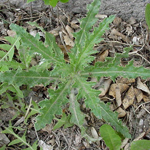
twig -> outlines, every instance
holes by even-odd
[[[30,102],[27,110],[24,118],[26,118],[28,114],[32,104],[32,96],[30,99]]]
[[[142,106],[146,104],[150,103],[150,102],[146,102],[141,104],[136,108],[135,112]]]
[[[141,57],[143,59],[149,64],[150,64],[150,62],[140,54],[138,53],[136,52],[138,51],[129,53],[129,55],[133,55],[134,54]]]

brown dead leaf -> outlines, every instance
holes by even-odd
[[[12,30],[7,30],[8,37],[9,36],[14,37],[16,34],[16,32]]]
[[[117,85],[115,89],[116,95],[116,102],[118,107],[121,106],[122,100],[121,102],[121,98],[120,87],[118,86]]]
[[[118,117],[120,118],[125,116],[126,115],[126,111],[124,110],[120,107],[116,110],[118,113]]]
[[[147,86],[147,85],[141,82],[140,78],[138,78],[137,81],[137,88],[149,94],[150,96],[150,91]]]
[[[137,100],[138,103],[142,101],[141,100],[143,99],[143,94],[141,90],[134,88],[135,96]]]
[[[73,29],[69,26],[67,25],[65,28],[68,33],[70,38],[71,38],[72,41],[73,39],[73,34],[71,33],[74,33]]]
[[[109,52],[110,51],[106,50],[105,51],[96,57],[96,62],[99,61],[104,62],[106,57],[107,57]]]
[[[58,45],[60,49],[61,49],[64,54],[67,54],[66,51],[65,47],[62,45]],[[67,45],[66,44],[67,51],[70,52],[70,50],[72,47]]]
[[[104,80],[104,81],[100,86],[99,91],[100,91],[102,92],[98,95],[101,97],[104,96],[107,92],[109,88],[112,81],[111,79],[108,79]]]
[[[128,84],[128,85],[135,82],[135,79],[130,79],[121,77],[117,79],[116,82],[117,83],[121,83]]]
[[[115,99],[116,97],[116,88],[119,87],[120,91],[120,93],[122,93],[127,90],[129,86],[126,84],[119,83],[117,84],[112,84],[109,91],[109,95],[114,97]]]
[[[128,37],[127,37],[118,31],[117,31],[114,27],[111,31],[110,35],[114,36],[121,37],[121,39],[125,42],[129,42],[129,41]]]
[[[58,36],[60,31],[61,31],[61,27],[58,27],[54,29],[49,32],[55,36]]]
[[[129,24],[127,24],[126,31],[126,32],[128,36],[132,34],[133,30],[132,26]]]
[[[130,105],[132,105],[133,104],[135,97],[134,89],[133,86],[131,86],[126,94],[124,99],[123,100],[123,105],[126,110]]]
[[[114,104],[110,104],[109,106],[110,110],[114,111],[115,109],[115,108]]]
[[[79,22],[76,20],[72,20],[74,21],[70,21],[72,22],[70,23],[72,28],[74,29],[78,29],[79,27]]]
[[[52,124],[48,124],[41,130],[47,132],[50,134],[51,134],[51,133],[53,129],[53,128]]]
[[[143,98],[144,102],[149,102],[150,101],[150,97],[149,97],[145,95],[143,95]]]
[[[70,50],[72,47],[67,45],[66,44],[64,48],[64,45],[58,45],[60,49],[61,49],[64,54],[65,61],[68,62],[69,62],[69,58],[67,52],[71,52],[70,51]],[[67,48],[67,51],[66,50]]]
[[[64,36],[64,41],[66,45],[73,47],[74,46],[74,42],[70,39],[68,35],[64,35],[63,38]]]

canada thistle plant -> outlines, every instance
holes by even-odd
[[[87,80],[90,76],[99,79],[102,77],[109,77],[114,81],[116,77],[121,76],[127,78],[135,78],[140,76],[145,79],[149,77],[149,70],[142,67],[137,68],[133,66],[133,61],[131,61],[124,67],[120,65],[120,59],[124,57],[128,57],[128,53],[131,48],[126,48],[122,54],[116,54],[114,58],[108,58],[103,62],[98,62],[93,65],[89,64],[96,58],[92,55],[98,53],[93,48],[95,44],[99,43],[103,40],[102,36],[109,28],[109,24],[113,21],[115,16],[111,16],[103,20],[98,27],[93,27],[97,21],[95,17],[99,10],[100,4],[100,0],[94,0],[87,8],[88,12],[86,17],[80,20],[80,30],[74,34],[75,42],[75,46],[68,53],[69,59],[69,63],[66,63],[64,59],[64,55],[56,43],[54,36],[46,31],[45,33],[45,42],[39,41],[39,34],[34,37],[31,35],[23,28],[11,23],[10,28],[16,32],[17,36],[14,38],[5,38],[10,42],[11,46],[6,44],[0,46],[5,50],[1,56],[0,73],[0,82],[11,86],[12,85],[20,92],[19,86],[24,84],[30,87],[40,84],[46,86],[53,82],[58,87],[54,90],[48,88],[49,98],[39,102],[40,112],[36,118],[35,128],[38,130],[42,129],[47,124],[51,123],[55,115],[62,115],[62,107],[69,102],[69,108],[71,115],[70,122],[76,125],[81,129],[81,133],[83,137],[88,138],[90,137],[86,134],[86,128],[84,125],[85,115],[80,109],[80,105],[78,100],[83,99],[85,104],[98,119],[103,119],[112,126],[125,137],[130,138],[130,135],[128,130],[117,117],[117,113],[110,111],[109,105],[100,100],[98,96],[101,92],[92,88],[96,83]],[[38,53],[41,57],[41,61],[37,66],[30,67],[31,60],[35,53]],[[19,56],[18,55],[19,62],[12,59],[14,54],[14,47],[17,48]],[[93,28],[93,33],[89,31]]]

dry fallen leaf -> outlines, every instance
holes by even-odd
[[[93,138],[98,139],[99,137],[97,132],[94,127],[91,127],[91,133],[93,137]]]
[[[120,87],[117,85],[115,89],[116,95],[116,99],[117,107],[121,106],[122,102],[121,97]]]
[[[111,31],[110,35],[114,36],[121,37],[121,39],[125,42],[129,42],[128,37],[127,37],[118,31],[117,31],[114,27]]]
[[[16,34],[16,32],[12,30],[7,30],[8,37],[9,36],[14,37]]]
[[[128,84],[128,85],[135,82],[135,79],[130,79],[121,77],[117,79],[116,82],[117,83],[121,83]]]
[[[32,30],[29,32],[30,34],[31,35],[34,37],[36,36],[37,32],[37,30]]]
[[[147,86],[147,85],[141,82],[140,78],[138,78],[137,81],[137,88],[149,94],[150,96],[150,91]]]
[[[54,29],[49,32],[55,36],[58,36],[60,31],[61,31],[61,27],[58,27]]]
[[[144,102],[149,102],[150,101],[150,97],[149,97],[145,95],[143,95],[143,98]]]
[[[104,62],[106,57],[107,57],[109,52],[110,51],[106,50],[105,51],[96,57],[96,62],[99,61]]]
[[[141,100],[143,99],[143,94],[141,90],[134,88],[135,96],[137,100],[138,103],[142,101]]]
[[[60,49],[61,49],[64,54],[67,54],[66,51],[65,47],[62,45],[58,45]],[[67,49],[68,52],[70,52],[70,50],[72,47],[71,46],[65,45]]]
[[[132,34],[133,30],[131,25],[129,23],[126,28],[126,32],[128,36]]]
[[[66,45],[68,45],[72,47],[74,46],[74,42],[70,39],[68,35],[64,35],[63,38],[64,36],[64,41]]]
[[[71,33],[74,33],[73,29],[69,26],[67,25],[65,28],[68,33],[70,38],[71,38],[72,41],[73,39],[73,34]]]
[[[120,107],[116,110],[118,113],[118,117],[120,118],[125,116],[126,115],[126,111],[124,110]]]
[[[42,130],[42,131],[48,132],[50,135],[53,129],[52,124],[47,124]]]
[[[134,89],[132,85],[127,92],[124,99],[123,100],[123,105],[126,110],[130,105],[132,105],[133,104],[135,97]]]
[[[120,93],[122,93],[126,90],[127,90],[129,86],[126,84],[119,83],[117,84],[112,84],[109,91],[109,95],[114,97],[115,99],[116,97],[116,88],[119,87],[120,91]]]
[[[99,91],[101,91],[101,93],[99,95],[100,97],[104,96],[107,92],[109,88],[112,81],[111,79],[106,79],[108,80],[104,80],[104,81],[100,86]]]
[[[53,150],[53,146],[49,145],[48,145],[42,140],[39,141],[39,146],[44,150]]]
[[[79,27],[79,22],[76,20],[72,20],[74,21],[70,21],[72,22],[70,23],[72,28],[74,29],[78,29]]]

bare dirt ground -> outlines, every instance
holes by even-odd
[[[145,13],[144,10],[147,3],[150,3],[150,0],[131,0],[133,1],[125,0],[101,0],[101,2],[100,13],[104,15],[116,15],[126,20],[130,18],[131,16],[140,21],[146,20],[144,18]],[[66,4],[59,4],[59,6],[69,12],[74,13],[85,13],[86,11],[86,5],[91,2],[93,1],[91,0],[82,1],[80,0],[71,0]],[[26,0],[10,0],[10,4],[14,5],[17,8],[21,8],[27,10],[29,10],[29,4],[26,4]],[[43,6],[43,4],[42,0],[36,0],[36,1],[32,3],[33,7],[33,10],[38,11],[38,10],[40,11],[44,10],[45,6]],[[8,0],[1,0],[0,3],[5,3],[5,1],[8,5]],[[34,9],[35,8],[37,9]]]
[[[96,57],[96,61],[103,61],[107,57],[113,57],[116,52],[122,53],[124,48],[133,45],[133,51],[130,52],[129,59],[133,59],[136,66],[142,65],[148,68],[150,67],[150,42],[147,38],[147,26],[144,20],[144,11],[146,3],[150,2],[149,0],[135,0],[131,2],[121,0],[119,1],[115,0],[109,1],[106,0],[102,2],[100,14],[97,16],[100,22],[106,15],[118,14],[114,21],[110,26],[110,30],[104,35],[104,41],[95,47],[99,52]],[[119,117],[129,129],[133,139],[129,140],[125,139],[122,149],[128,150],[131,140],[139,139],[146,139],[150,140],[150,92],[149,90],[150,84],[149,80],[143,80],[139,78],[131,80],[119,78],[117,78],[115,82],[110,81],[110,79],[102,78],[96,88],[104,92],[100,96],[101,100],[112,103],[111,109],[116,110],[121,114]],[[3,43],[3,37],[12,34],[10,33],[9,24],[12,22],[27,28],[31,34],[39,32],[37,29],[27,25],[27,21],[35,21],[47,31],[53,33],[56,37],[58,44],[62,46],[58,33],[62,28],[61,20],[65,26],[70,26],[75,33],[79,28],[79,24],[78,20],[85,15],[85,6],[89,1],[84,2],[76,0],[77,1],[72,0],[67,4],[60,5],[59,14],[59,20],[56,13],[49,6],[44,6],[41,1],[32,3],[32,9],[30,5],[18,0],[10,0],[10,3],[5,0],[1,0],[0,23],[0,43]],[[80,129],[76,126],[65,129],[61,128],[54,131],[52,129],[56,123],[55,119],[52,124],[48,125],[43,129],[37,132],[35,131],[33,123],[34,117],[31,117],[28,121],[28,125],[21,122],[17,125],[27,130],[27,141],[31,144],[35,142],[38,138],[46,143],[47,145],[52,146],[51,149],[58,150],[108,150],[108,149],[102,140],[89,144],[86,140],[81,138]],[[9,120],[17,114],[17,110],[22,110],[22,105],[16,99],[13,103],[5,99],[5,104],[3,94],[0,97],[0,130],[2,130],[9,125]],[[47,93],[47,88],[42,86],[38,86],[31,89],[30,93],[22,100],[28,109],[30,97],[31,99],[37,102],[45,98]],[[99,135],[99,128],[104,122],[95,118],[90,112],[87,112],[87,116],[86,120],[88,127],[88,131],[91,136],[93,127]],[[8,146],[10,141],[14,140],[14,136],[9,134],[0,134],[0,147],[6,145],[6,150],[11,150],[13,149],[18,150],[26,147],[19,145]],[[123,101],[129,97],[133,97],[134,101],[125,108],[122,105]],[[13,125],[17,123],[25,114],[21,113],[12,122]],[[16,130],[16,132],[19,136],[23,136],[23,131]],[[33,59],[32,65],[36,64],[37,59]],[[119,100],[121,102],[119,110],[117,106]],[[70,43],[66,41],[66,46],[71,47]],[[115,87],[119,87],[121,91],[116,91]],[[116,92],[118,92],[120,99],[117,99]],[[126,63],[129,60],[122,60]],[[108,88],[103,89],[104,86]]]

